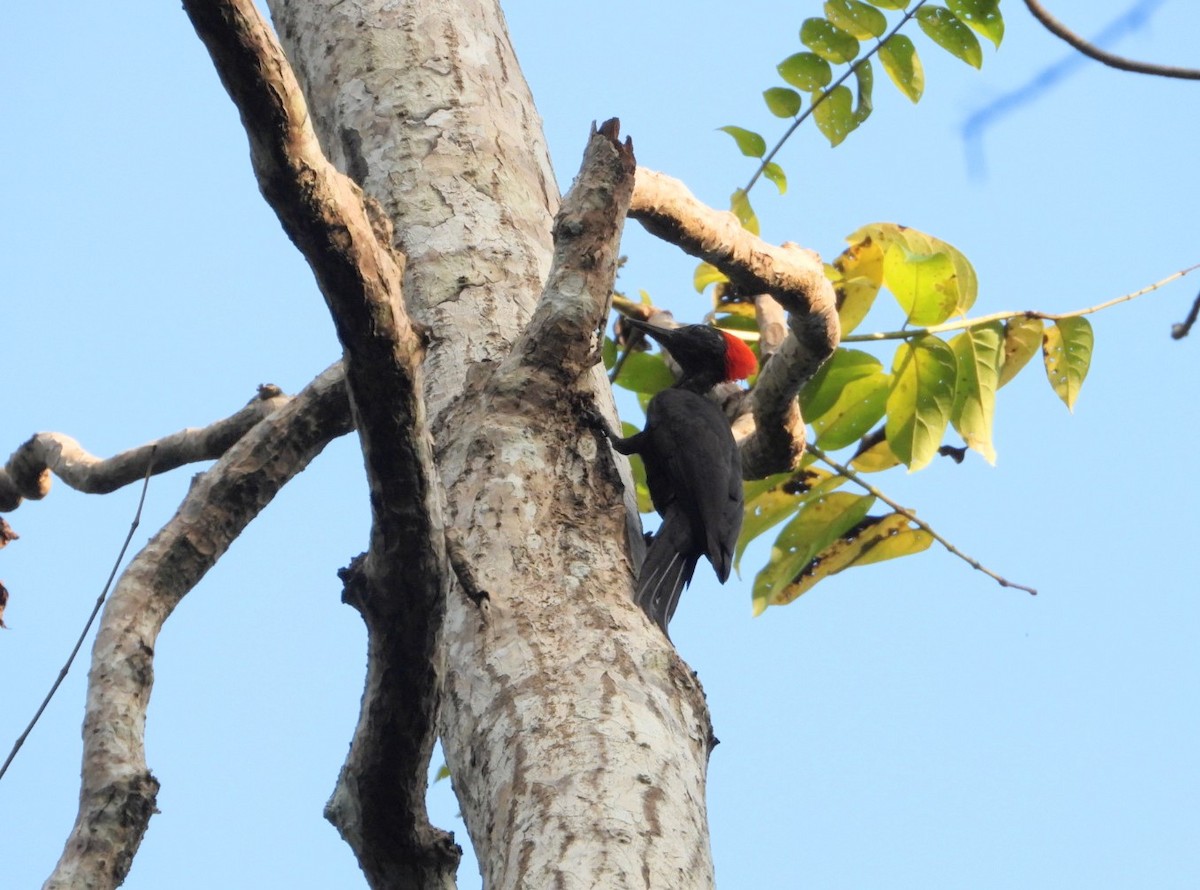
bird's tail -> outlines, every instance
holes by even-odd
[[[677,606],[683,589],[690,583],[699,557],[692,539],[692,532],[687,517],[674,511],[669,512],[652,541],[639,573],[635,601],[667,635],[667,628]]]

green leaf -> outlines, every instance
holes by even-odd
[[[1093,349],[1094,339],[1092,327],[1085,317],[1062,318],[1044,332],[1043,351],[1046,373],[1052,387],[1071,411],[1089,369]]]
[[[812,52],[801,52],[788,57],[776,67],[784,81],[799,89],[811,92],[819,90],[828,85],[832,79],[832,71],[828,62]]]
[[[746,190],[738,188],[730,197],[730,208],[737,217],[743,228],[755,235],[760,234],[759,223],[757,217],[751,205]]]
[[[831,276],[835,287],[842,336],[851,333],[868,313],[883,282],[883,251],[878,242],[868,235],[854,241],[833,263],[837,277]]]
[[[839,348],[800,392],[802,414],[806,422],[812,425],[820,447],[827,450],[838,450],[858,440],[875,426],[884,415],[889,387],[889,379],[878,359],[862,351]]]
[[[1004,36],[1004,24],[999,7],[1000,0],[948,0],[948,7],[959,19],[992,42],[998,48]]]
[[[795,513],[807,500],[819,498],[841,486],[847,479],[821,469],[806,467],[794,472],[779,474],[745,485],[745,503],[743,524],[734,555],[734,569],[740,569],[740,561],[748,544],[764,532]]]
[[[762,93],[767,106],[771,113],[778,117],[785,118],[795,117],[799,112],[802,105],[802,96],[794,90],[784,87],[772,87]]]
[[[1004,387],[1030,360],[1037,353],[1043,342],[1044,325],[1041,319],[1035,318],[1018,317],[1009,319],[1004,323],[1004,355],[997,386]]]
[[[861,125],[869,116],[872,110],[873,70],[869,59],[864,59],[855,70],[857,104],[854,111],[855,126]]]
[[[956,273],[951,257],[941,252],[926,254],[915,253],[900,244],[893,243],[888,246],[884,255],[884,281],[906,314],[908,323],[922,326],[940,324],[953,314],[959,302]]]
[[[982,66],[983,59],[981,46],[971,29],[949,10],[943,7],[923,6],[915,15],[922,30],[936,43],[958,58],[978,69]]]
[[[660,355],[637,350],[633,350],[629,354],[615,383],[623,388],[642,394],[652,395],[672,385],[676,381]]]
[[[808,18],[802,24],[800,35],[802,43],[822,58],[833,64],[841,64],[851,62],[858,54],[860,46],[857,39],[828,20],[819,18]]]
[[[637,506],[640,513],[649,513],[655,511],[649,491],[646,476],[644,463],[639,455],[634,454],[629,457],[630,465],[635,487]],[[639,432],[637,428],[630,423],[622,421],[622,436],[627,438]]]
[[[764,138],[759,134],[740,127],[730,125],[718,128],[732,136],[741,152],[748,157],[762,158],[766,151],[766,144]]]
[[[886,436],[893,452],[912,472],[924,468],[936,454],[949,421],[953,404],[956,375],[956,358],[948,345],[932,335],[924,335],[898,347],[893,363],[892,388],[887,400]]]
[[[813,557],[862,520],[874,502],[873,496],[834,492],[806,503],[795,517],[783,528],[772,547],[770,560],[755,578],[753,590],[753,609],[755,615],[761,614],[768,605],[779,605],[791,601],[795,596],[788,597],[787,591]]]
[[[451,774],[447,764],[443,764],[439,768],[435,776],[434,781],[435,783],[451,777]]]
[[[813,96],[813,116],[818,128],[833,146],[839,145],[857,125],[852,109],[853,96],[849,88],[843,85],[824,95],[824,101],[818,96]]]
[[[602,346],[602,358],[606,371],[610,371],[615,364],[617,356],[617,346],[615,341],[612,337],[605,336]]]
[[[954,426],[969,447],[978,452],[991,464],[995,464],[995,451],[992,440],[993,419],[1002,359],[1003,330],[999,321],[972,328],[953,338],[949,344],[955,355],[957,366],[957,374],[954,405],[951,418]]]
[[[861,40],[881,37],[887,29],[887,18],[876,9],[858,0],[826,0],[824,7],[826,19],[844,31]]]
[[[787,186],[787,180],[786,175],[782,168],[776,162],[767,162],[763,168],[763,176],[776,185],[781,195],[786,194]]]
[[[727,276],[714,266],[705,262],[701,262],[697,267],[694,273],[693,283],[697,293],[702,293],[710,284],[719,283],[725,283],[729,281]]]
[[[878,56],[887,73],[895,85],[914,103],[918,102],[923,93],[924,85],[923,67],[911,39],[901,34],[895,34],[882,45],[878,52]]]
[[[905,9],[912,0],[869,0],[871,4],[879,8],[891,10],[898,10]]]
[[[861,566],[917,553],[927,549],[933,542],[933,536],[922,528],[910,526],[909,518],[897,512],[881,517],[869,517],[819,554],[805,568],[797,582],[785,591],[789,601],[805,593],[822,580],[853,566]]]

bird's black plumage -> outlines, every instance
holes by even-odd
[[[704,395],[716,384],[753,370],[753,355],[741,341],[705,325],[692,325],[670,330],[635,321],[635,325],[659,341],[681,367],[682,375],[674,386],[655,395],[648,406],[645,428],[633,437],[612,439],[618,452],[641,455],[652,500],[663,521],[651,544],[639,573],[635,600],[665,632],[684,588],[689,584],[700,556],[707,556],[722,584],[729,577],[734,549],[742,525],[743,501],[740,455],[725,414]]]

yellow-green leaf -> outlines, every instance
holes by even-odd
[[[860,40],[882,37],[887,28],[887,18],[875,8],[858,0],[826,0],[824,7],[826,18],[836,26]]]
[[[853,96],[849,88],[843,85],[835,88],[831,93],[823,94],[825,98],[814,96],[812,113],[819,130],[828,138],[832,146],[837,146],[858,125],[852,109]]]
[[[738,188],[730,197],[730,208],[738,219],[744,229],[755,235],[760,234],[759,222],[750,202],[747,193],[744,189]]]
[[[858,326],[869,311],[883,282],[883,251],[878,242],[868,235],[854,241],[833,263],[836,275],[829,275],[835,286],[841,332],[844,337]]]
[[[799,89],[811,92],[819,90],[828,85],[832,79],[832,71],[829,63],[813,52],[801,52],[788,57],[776,67],[784,81]]]
[[[787,180],[786,175],[782,168],[776,162],[767,162],[763,168],[763,176],[775,184],[781,195],[785,194],[787,189]]]
[[[648,395],[652,395],[670,386],[676,381],[660,355],[634,350],[628,355],[619,375],[614,382],[625,389]]]
[[[926,530],[910,526],[910,520],[901,514],[892,513],[882,517],[870,517],[846,535],[835,541],[815,558],[805,569],[796,583],[784,592],[789,601],[808,591],[820,581],[853,566],[860,566],[918,553],[928,548],[934,539]]]
[[[1001,388],[1008,383],[1030,360],[1039,350],[1042,344],[1044,327],[1042,320],[1038,318],[1019,317],[1006,320],[1004,327],[1004,354],[998,384]]]
[[[951,418],[954,426],[969,447],[978,452],[991,464],[995,464],[995,451],[992,440],[992,434],[996,392],[999,386],[1003,333],[999,321],[972,328],[953,338],[949,344],[955,355],[957,366],[957,374],[954,405]]]
[[[855,127],[859,125],[867,119],[871,113],[873,106],[872,102],[873,82],[873,68],[869,59],[864,59],[855,70],[857,104],[854,110]]]
[[[611,370],[615,364],[617,356],[617,346],[615,341],[611,337],[605,336],[602,346],[602,358],[606,371]]]
[[[923,468],[936,454],[948,424],[953,404],[956,375],[956,362],[954,354],[947,344],[928,333],[902,345],[897,350],[893,363],[892,388],[887,400],[886,436],[895,455],[913,471]]]
[[[999,7],[1000,0],[948,0],[948,7],[959,19],[987,38],[998,48],[1004,36],[1004,23]]]
[[[955,278],[956,304],[947,316],[966,313],[975,302],[978,291],[978,281],[973,266],[962,252],[949,243],[915,229],[893,223],[874,223],[862,227],[848,238],[853,242],[870,237],[878,242],[885,251],[893,244],[903,246],[912,256],[925,257],[940,253],[945,254],[953,263]],[[923,322],[912,319],[915,324],[935,324],[946,319],[944,317],[936,321],[929,320]],[[935,318],[937,313],[933,314],[921,318]],[[930,307],[937,307],[935,300]]]
[[[443,780],[449,778],[451,774],[447,764],[443,764],[439,768],[435,776],[434,781],[435,783]]]
[[[859,53],[859,43],[857,39],[828,20],[819,18],[808,18],[802,24],[800,35],[802,43],[825,60],[833,64],[841,64],[851,62]]]
[[[890,446],[885,438],[876,443],[866,450],[854,457],[850,464],[851,468],[859,472],[867,473],[884,471],[899,465],[901,462],[892,451]]]
[[[772,87],[763,92],[764,99],[769,110],[777,117],[788,118],[796,116],[800,110],[802,103],[802,96],[794,90],[784,87]]]
[[[1087,319],[1082,317],[1063,318],[1044,331],[1043,352],[1047,377],[1055,391],[1071,411],[1089,369],[1094,341],[1092,328]]]
[[[899,244],[890,244],[884,254],[884,282],[906,314],[908,323],[923,326],[940,324],[953,314],[959,302],[956,272],[949,256],[945,253],[917,254]]]
[[[713,265],[702,261],[696,268],[694,274],[693,283],[695,288],[698,293],[702,293],[710,284],[719,283],[724,283],[729,281],[728,277]]]
[[[982,66],[983,59],[981,46],[971,29],[948,9],[934,6],[923,6],[915,15],[922,30],[936,43],[958,58],[978,69]]]
[[[878,52],[878,56],[887,73],[898,89],[914,103],[918,102],[924,91],[924,76],[922,64],[911,39],[902,34],[895,34],[882,45]]]
[[[766,144],[764,139],[760,134],[737,126],[729,125],[717,128],[733,137],[739,149],[747,157],[762,158],[766,151]]]
[[[899,10],[906,8],[912,0],[869,0],[873,5],[882,9]]]
[[[772,547],[770,559],[765,567],[756,576],[753,589],[753,614],[760,614],[769,605],[782,604],[791,601],[786,598],[787,587],[796,581],[801,572],[814,556],[862,520],[874,502],[873,496],[834,492],[816,499],[808,501],[796,516],[783,528]]]

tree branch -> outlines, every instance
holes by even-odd
[[[298,82],[275,37],[251,0],[186,0],[184,5],[240,115],[249,139],[254,170],[264,196],[312,268],[343,346],[351,405],[366,464],[373,519],[369,552],[346,572],[347,598],[361,613],[368,628],[368,671],[358,727],[326,814],[354,850],[372,887],[451,886],[460,855],[450,836],[429,825],[425,803],[428,764],[435,738],[438,679],[437,652],[449,582],[443,529],[443,496],[425,415],[420,368],[424,349],[402,303],[403,258],[392,248],[391,223],[353,181],[336,170],[322,154]]]
[[[836,350],[840,337],[835,294],[818,254],[793,244],[771,245],[743,229],[732,214],[713,210],[695,199],[679,181],[639,167],[630,214],[650,232],[720,269],[740,293],[769,294],[788,311],[789,335],[762,368],[750,399],[752,416],[738,421],[733,428],[741,446],[744,477],[752,479],[795,468],[804,450],[804,426],[796,399],[799,389]]]
[[[153,474],[160,474],[190,463],[216,459],[255,425],[291,399],[273,385],[259,386],[258,395],[234,415],[200,429],[189,428],[106,459],[97,458],[86,451],[74,438],[58,433],[37,433],[18,448],[0,470],[0,511],[8,512],[16,509],[24,499],[39,500],[49,494],[52,473],[80,492],[99,494],[109,493],[144,477],[153,457]]]
[[[285,405],[255,426],[194,482],[176,514],[129,564],[104,610],[93,648],[83,735],[84,745],[80,806],[75,824],[56,868],[44,886],[49,890],[116,888],[126,876],[154,809],[158,783],[146,766],[143,735],[153,676],[153,656],[158,633],[173,610],[267,503],[333,439],[352,429],[341,370],[334,365]]]
[[[1035,18],[1053,34],[1066,42],[1081,53],[1110,67],[1131,72],[1179,79],[1200,80],[1200,70],[1136,61],[1110,53],[1096,46],[1069,29],[1049,13],[1038,0],[1025,0],[1025,4]]]

